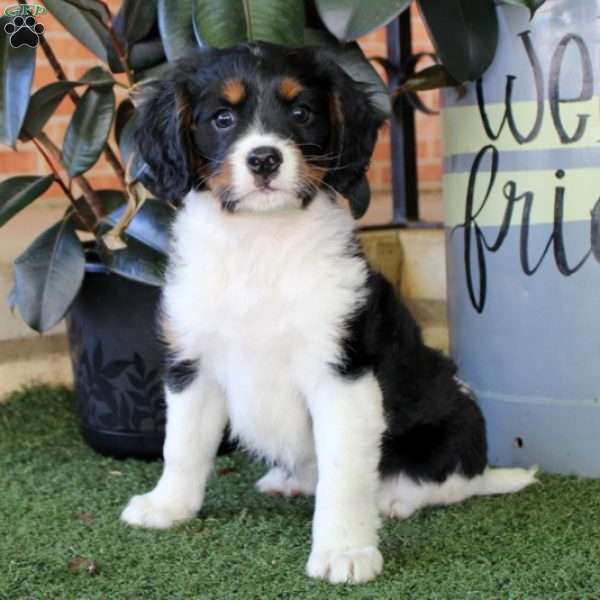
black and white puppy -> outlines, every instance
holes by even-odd
[[[347,194],[362,180],[383,118],[372,106],[368,92],[319,51],[254,44],[223,51],[208,51],[179,63],[166,79],[145,85],[140,106],[138,146],[151,172],[150,191],[181,204],[173,229],[173,247],[163,299],[163,328],[174,359],[166,377],[168,412],[163,474],[153,491],[131,499],[121,518],[133,526],[164,528],[195,516],[202,505],[206,484],[226,425],[246,449],[265,458],[272,468],[257,484],[259,491],[288,495],[316,493],[312,548],[306,573],[333,582],[364,582],[378,575],[383,563],[378,547],[379,514],[405,518],[423,506],[459,502],[472,495],[514,492],[535,481],[534,470],[487,468],[484,418],[470,395],[456,380],[454,363],[423,344],[418,327],[387,281],[370,269],[356,244],[351,216],[336,202],[337,194]]]

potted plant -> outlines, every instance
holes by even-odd
[[[267,0],[242,2],[217,0],[125,0],[115,16],[102,0],[45,0],[41,6],[21,0],[1,17],[0,71],[1,77],[0,142],[14,147],[17,139],[35,146],[48,165],[49,175],[15,177],[0,183],[0,226],[37,199],[54,183],[59,185],[71,205],[62,219],[35,239],[14,265],[15,285],[9,300],[31,327],[42,333],[66,316],[83,434],[96,449],[114,454],[160,456],[164,421],[164,408],[160,378],[162,351],[155,325],[155,313],[168,247],[168,228],[173,208],[159,199],[145,198],[143,183],[148,171],[136,153],[133,136],[135,108],[129,93],[143,80],[159,77],[169,63],[204,46],[226,47],[236,43],[259,40],[291,45],[320,45],[356,79],[370,84],[382,109],[390,109],[385,87],[354,40],[394,18],[411,4],[410,0],[385,0],[374,5],[340,0]],[[418,2],[444,66],[435,66],[416,75],[406,72],[402,78],[406,92],[477,77],[491,61],[495,48],[496,19],[492,0],[474,4],[461,0],[441,4],[433,0]],[[98,56],[98,64],[77,81],[69,81],[35,19],[48,10],[73,37]],[[72,100],[73,111],[61,148],[43,131],[48,121],[65,96]],[[103,154],[120,181],[119,189],[93,189],[85,175]],[[57,81],[31,93],[37,43],[55,71]],[[364,214],[369,204],[367,180],[348,198],[355,217]],[[21,24],[17,19],[28,20],[34,42],[23,42]],[[128,96],[116,106],[114,88],[125,88]],[[120,150],[116,153],[109,140],[113,132]],[[512,0],[527,5],[529,0]]]

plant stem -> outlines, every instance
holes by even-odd
[[[122,64],[126,74],[129,86],[135,85],[135,81],[128,62],[128,57],[126,51],[115,34],[113,27],[112,14],[110,8],[106,2],[102,0],[97,1],[103,6],[106,12],[108,21],[107,29],[109,33],[113,47]]]
[[[53,69],[58,79],[66,81],[67,77],[62,67],[44,36],[40,36],[40,44],[45,56]],[[118,158],[113,151],[108,142],[105,145],[104,153],[105,157],[115,173],[122,187],[126,190],[126,183],[125,172]],[[76,106],[80,99],[79,95],[74,89],[70,89],[68,95]],[[27,0],[18,0],[20,5],[27,5]],[[105,4],[105,8],[108,9]]]
[[[102,205],[93,189],[83,175],[73,177],[73,181],[77,183],[86,201],[86,207],[92,214],[95,220],[99,221],[103,214]],[[62,166],[62,156],[60,150],[44,132],[40,132],[34,139],[34,143],[37,141],[44,149],[56,162]],[[39,151],[40,147],[37,143],[36,146]],[[52,172],[57,172],[55,168]]]
[[[72,205],[76,213],[81,219],[88,230],[93,233],[95,228],[95,224],[86,213],[86,210],[82,210],[77,201],[72,194],[70,189],[66,186],[59,173],[58,169],[51,158],[46,151],[40,141],[33,137],[32,140],[37,149],[43,157],[53,173],[55,182],[60,186]]]

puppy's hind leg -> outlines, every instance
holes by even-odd
[[[167,418],[163,473],[155,488],[148,493],[132,497],[121,515],[123,521],[133,526],[163,529],[193,517],[202,506],[205,488],[227,421],[226,404],[223,391],[213,379],[188,363],[180,363],[171,372],[171,377],[167,376],[166,394],[167,404]]]

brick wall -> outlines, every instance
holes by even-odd
[[[439,218],[439,193],[441,174],[441,150],[439,118],[417,114],[418,172],[421,204],[425,218]],[[46,27],[45,36],[71,80],[78,78],[88,69],[99,64],[98,59],[70,36],[49,13],[37,19]],[[389,194],[391,179],[389,129],[383,128],[375,151],[369,175],[375,198],[368,218],[372,222],[389,220],[391,203]],[[40,174],[48,172],[46,164],[31,143],[26,144],[18,143],[18,153],[13,153],[10,149],[0,146],[0,179],[19,174]],[[46,127],[46,132],[60,147],[72,108],[72,102],[66,98]],[[113,188],[117,183],[111,168],[102,156],[86,177],[95,188]],[[379,30],[361,40],[361,45],[368,56],[386,55],[385,30]],[[40,49],[38,49],[34,89],[56,80],[54,73]],[[413,12],[414,51],[430,50],[430,46],[418,14]],[[45,196],[46,201],[57,203],[64,200],[60,187],[54,186]],[[423,95],[423,99],[431,106],[437,106],[437,92],[430,92]],[[120,0],[109,0],[108,4],[116,12],[120,4]],[[0,11],[15,2],[0,1]],[[118,100],[124,98],[124,90],[116,89]]]

